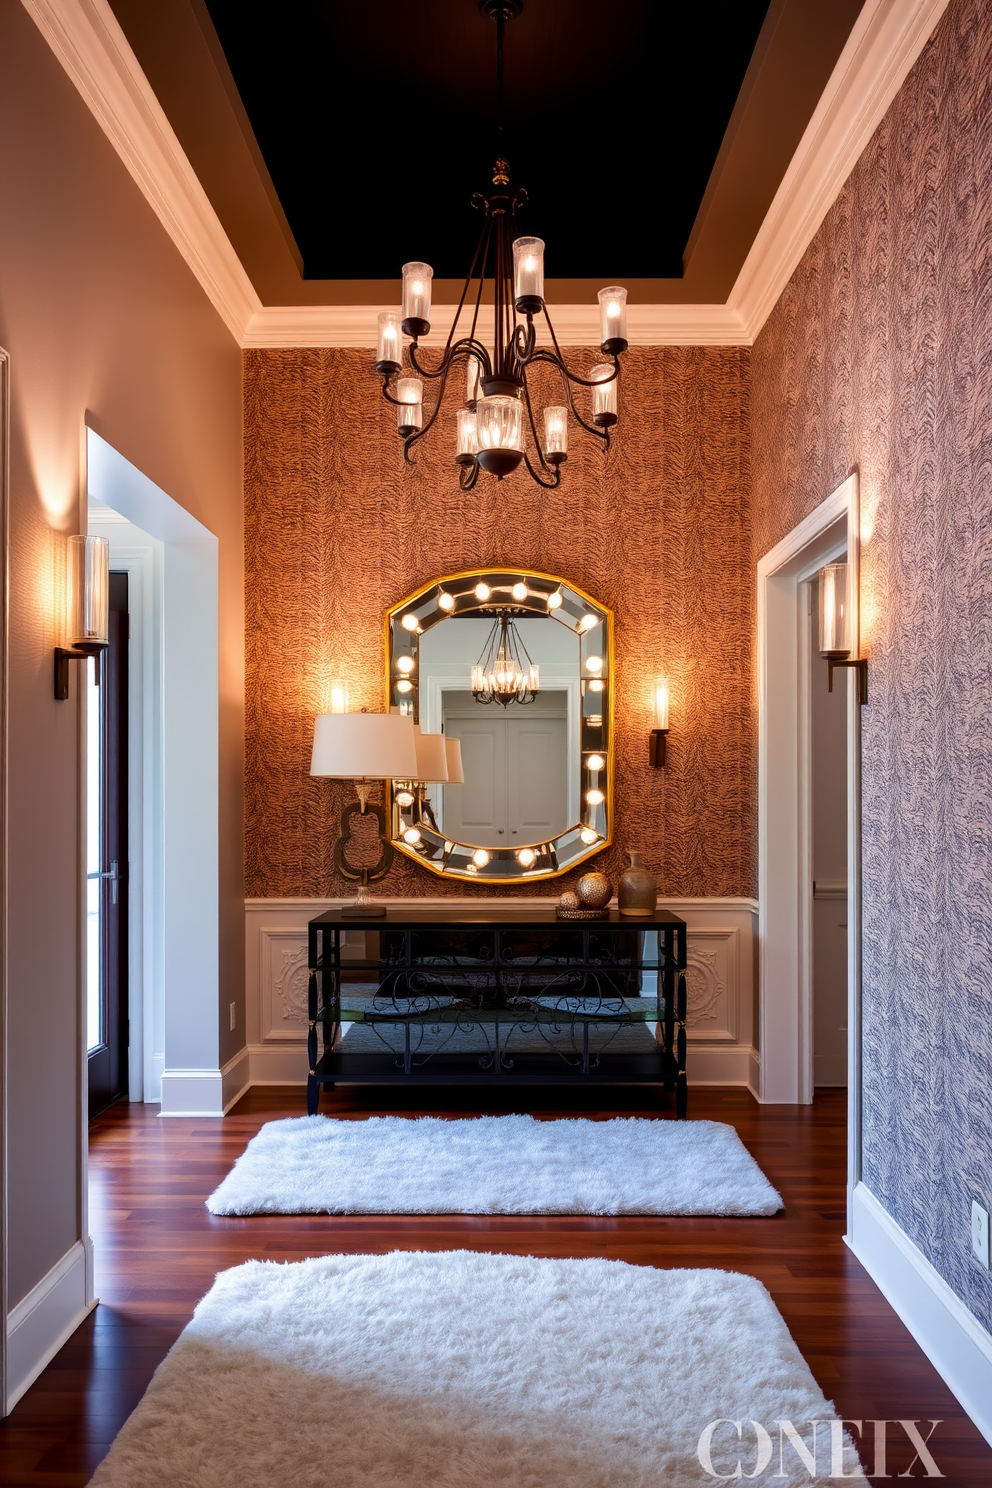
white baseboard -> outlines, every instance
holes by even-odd
[[[753,1046],[749,1052],[749,1068],[747,1084],[753,1097],[760,1102],[760,1052]]]
[[[160,1118],[175,1117],[180,1118],[224,1116],[223,1090],[223,1076],[220,1069],[166,1069],[162,1073]]]
[[[308,1077],[308,1065],[305,1045],[294,1045],[287,1042],[279,1046],[249,1045],[250,1063],[250,1084],[255,1085],[305,1085]]]
[[[251,1085],[250,1050],[246,1045],[221,1069],[223,1113],[226,1114]]]
[[[87,1274],[86,1251],[81,1242],[77,1242],[11,1311],[7,1320],[7,1347],[8,1385],[6,1409],[9,1413],[96,1304],[96,1299],[87,1300]]]
[[[854,1188],[851,1212],[851,1232],[846,1238],[849,1246],[985,1438],[992,1444],[992,1338],[912,1241],[862,1182]]]
[[[692,1087],[721,1086],[736,1086],[749,1087],[754,1049],[739,1046],[711,1047],[701,1046],[698,1042],[689,1041],[686,1060],[688,1085]]]

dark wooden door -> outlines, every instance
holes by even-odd
[[[90,702],[98,711],[99,852],[91,856],[88,876],[91,898],[98,908],[98,947],[90,960],[88,975],[98,977],[98,986],[90,991],[99,999],[99,1031],[88,1053],[89,1111],[91,1118],[128,1092],[128,834],[127,811],[128,783],[128,582],[126,573],[110,573],[109,646],[97,659],[100,685],[91,692]]]

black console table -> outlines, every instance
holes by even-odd
[[[373,921],[336,908],[308,922],[308,1112],[317,1113],[320,1091],[337,1083],[656,1084],[673,1093],[678,1118],[686,1113],[686,922],[661,908],[649,917],[623,918],[613,909],[608,920],[560,921],[553,906],[434,905],[389,909],[387,917]],[[342,941],[347,931],[365,934],[363,957],[342,956]],[[656,993],[643,996],[644,972],[657,972]],[[647,1023],[658,1024],[658,1038],[648,1032]]]

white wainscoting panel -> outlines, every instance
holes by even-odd
[[[97,1303],[97,1299],[87,1300],[86,1273],[87,1269],[86,1248],[78,1240],[56,1264],[10,1312],[7,1322],[7,1347],[8,1369],[6,1411],[10,1411]]]
[[[753,1046],[754,953],[757,906],[754,900],[739,898],[666,899],[664,903],[688,922],[687,1027],[689,1041],[688,1072],[690,1085],[754,1085],[758,1058]],[[250,1084],[306,1083],[307,924],[310,919],[343,901],[298,899],[246,899],[246,1029]],[[360,932],[343,944],[343,960],[363,955]],[[411,901],[384,900],[397,908]],[[515,902],[505,895],[493,902]]]

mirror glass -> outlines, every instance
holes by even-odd
[[[435,580],[389,610],[386,619],[387,704],[391,711],[411,713],[424,735],[444,738],[448,778],[393,783],[389,815],[395,847],[435,872],[483,883],[552,877],[569,870],[611,842],[613,637],[611,612],[574,586],[553,576],[519,570],[482,570]],[[429,739],[423,755],[441,756]],[[440,775],[437,764],[424,770]]]

